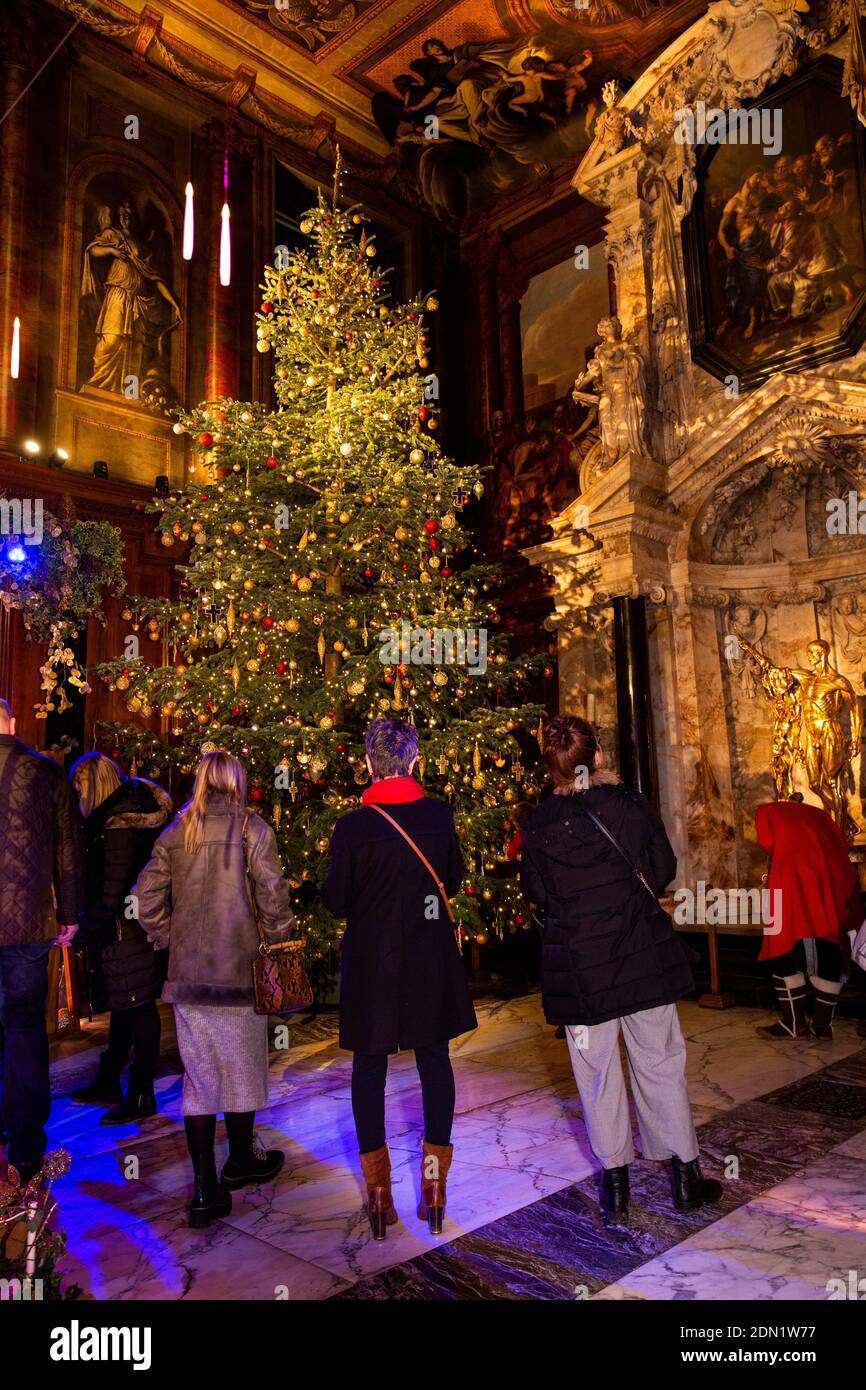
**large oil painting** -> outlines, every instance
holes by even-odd
[[[689,283],[689,307],[695,360],[719,376],[735,375],[741,386],[752,386],[783,367],[806,366],[856,350],[866,333],[866,242],[863,207],[863,134],[840,90],[840,64],[828,59],[763,98],[759,106],[773,111],[779,134],[777,149],[756,144],[728,143],[704,147],[698,159],[698,192],[684,231]]]
[[[572,257],[532,277],[521,304],[521,347],[524,407],[523,417],[515,422],[495,421],[492,437],[495,484],[492,532],[504,553],[541,541],[551,520],[575,498],[579,489],[579,469],[585,454],[597,439],[596,411],[572,400],[573,385],[597,345],[597,322],[611,312],[608,270],[602,243],[588,248],[588,265],[577,268]]]

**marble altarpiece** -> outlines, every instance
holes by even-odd
[[[805,10],[782,0],[722,0],[658,57],[624,96],[609,88],[591,147],[577,169],[573,186],[606,214],[605,245],[615,287],[616,318],[600,325],[596,356],[576,383],[579,395],[597,398],[599,438],[580,464],[580,494],[552,523],[552,538],[522,552],[553,578],[555,612],[548,621],[558,640],[561,707],[593,718],[613,759],[627,755],[622,689],[623,615],[643,628],[643,681],[655,754],[644,780],[657,799],[679,858],[678,883],[748,888],[758,885],[767,862],[755,839],[754,808],[774,796],[773,711],[748,645],[775,667],[804,668],[810,642],[826,642],[829,667],[839,672],[862,710],[866,667],[866,535],[828,529],[828,501],[866,493],[866,351],[841,344],[808,366],[799,351],[796,371],[776,370],[747,389],[694,363],[690,338],[689,287],[681,234],[700,183],[694,147],[674,134],[683,109],[743,107],[815,63],[836,59],[839,102],[862,113],[862,83],[850,56],[843,6]],[[855,859],[866,860],[866,774],[859,748],[843,775]],[[817,805],[802,763],[796,763],[792,783]],[[852,314],[866,287],[852,279]],[[852,731],[847,706],[840,719],[846,738]]]

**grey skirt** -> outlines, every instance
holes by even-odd
[[[256,1014],[251,1005],[236,1007],[208,1006],[177,1003],[173,1005],[178,1047],[185,1071],[180,1112],[185,1116],[256,1111],[265,1107],[268,1099],[268,1016]]]

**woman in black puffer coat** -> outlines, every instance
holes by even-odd
[[[675,876],[676,860],[661,821],[644,795],[627,791],[606,767],[595,729],[581,718],[565,716],[548,720],[543,733],[543,754],[553,781],[553,792],[523,824],[521,884],[528,898],[543,909],[542,992],[546,1020],[564,1027],[592,1150],[603,1166],[602,1197],[605,1209],[622,1217],[628,1212],[629,1166],[634,1156],[628,1101],[620,1056],[620,1036],[624,1037],[644,1158],[673,1161],[675,1205],[689,1211],[722,1195],[719,1183],[702,1178],[685,1077],[686,1052],[674,1002],[693,989],[689,952],[656,898]]]
[[[100,1056],[98,1075],[92,1084],[72,1093],[75,1102],[111,1106],[100,1123],[117,1124],[134,1121],[155,1113],[154,1078],[159,1056],[160,1021],[156,1002],[164,983],[165,955],[156,953],[134,915],[134,903],[127,901],[141,869],[150,859],[154,842],[172,814],[172,800],[162,788],[143,778],[125,778],[114,762],[100,753],[90,753],[77,760],[70,773],[83,813],[86,856],[85,910],[78,939],[87,949],[92,1011],[110,1010],[108,1049]],[[119,1080],[133,1050],[125,1100]]]

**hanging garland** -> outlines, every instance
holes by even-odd
[[[102,604],[107,593],[121,594],[125,586],[120,532],[108,522],[77,521],[69,507],[58,516],[45,512],[42,517],[42,536],[36,545],[33,536],[6,535],[0,543],[0,602],[5,610],[20,610],[28,639],[49,644],[46,659],[40,670],[43,698],[34,705],[37,718],[46,719],[50,711],[62,712],[71,705],[67,685],[86,695],[90,690],[84,670],[79,666],[72,644],[90,616],[104,623]]]

